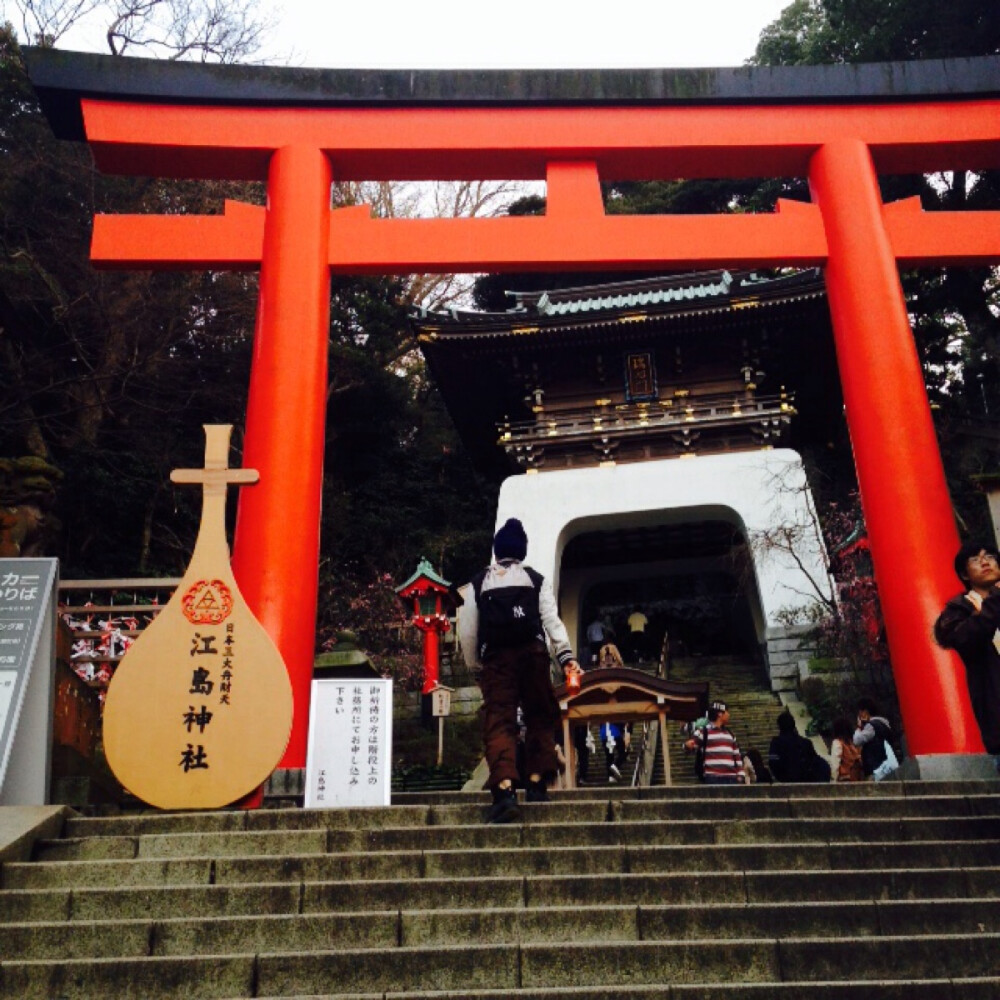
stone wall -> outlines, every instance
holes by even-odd
[[[805,637],[810,627],[805,625],[787,627],[769,627],[766,632],[766,648],[771,689],[778,692],[796,690],[801,675],[807,662],[814,654],[814,650]]]

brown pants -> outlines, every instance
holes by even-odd
[[[553,733],[560,719],[560,710],[551,687],[549,652],[540,641],[524,645],[494,651],[484,660],[480,680],[484,703],[480,710],[485,754],[490,773],[489,786],[494,788],[505,779],[517,784],[521,779],[517,767],[517,707],[522,707],[526,729],[524,780],[535,773],[548,777],[556,773],[558,766]]]

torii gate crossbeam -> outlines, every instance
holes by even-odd
[[[89,141],[100,169],[124,173],[267,180],[268,208],[227,203],[224,215],[211,217],[97,216],[91,255],[96,267],[261,269],[261,289],[243,462],[261,470],[261,485],[242,496],[233,563],[243,592],[286,658],[295,691],[296,719],[284,766],[304,764],[314,635],[331,271],[357,273],[824,265],[840,374],[900,702],[912,753],[969,753],[982,750],[957,659],[932,645],[930,624],[954,587],[950,566],[957,536],[917,354],[898,277],[897,266],[1000,262],[1000,213],[923,213],[917,203],[882,204],[877,174],[1000,167],[1000,59],[842,67],[596,74],[339,74],[321,71],[303,88],[301,71],[154,64],[29,49],[31,76],[58,134]],[[365,207],[330,211],[330,186],[333,179],[547,179],[547,214],[541,218],[374,220]],[[780,202],[774,215],[615,217],[603,212],[600,179],[807,176],[813,203]]]

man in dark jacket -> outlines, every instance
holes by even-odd
[[[459,636],[466,657],[481,667],[480,682],[483,698],[481,713],[485,755],[490,773],[489,781],[493,802],[488,821],[495,823],[512,822],[520,817],[514,785],[521,779],[517,765],[517,708],[522,707],[525,726],[525,764],[528,802],[547,800],[546,782],[554,777],[559,765],[553,735],[561,714],[551,685],[548,640],[558,661],[566,672],[580,671],[567,632],[558,615],[552,584],[535,570],[523,564],[527,551],[528,538],[519,519],[509,519],[494,537],[495,562],[462,588],[463,603],[459,620]]]
[[[830,782],[830,768],[828,762],[820,757],[810,740],[798,734],[795,721],[790,712],[784,711],[777,719],[779,734],[771,740],[768,759],[770,770],[774,778],[780,782],[794,783],[817,782]]]
[[[971,704],[987,752],[995,757],[996,767],[1000,772],[1000,556],[994,547],[974,542],[962,546],[955,558],[954,569],[966,592],[950,599],[935,624],[935,637],[941,646],[957,651],[964,664]]]

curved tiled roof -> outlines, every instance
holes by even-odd
[[[771,277],[752,272],[713,271],[529,292],[510,292],[515,304],[511,309],[501,312],[450,309],[439,313],[419,308],[410,317],[418,333],[432,329],[447,336],[498,336],[520,334],[526,323],[538,322],[549,328],[558,327],[561,321],[585,320],[598,323],[631,310],[650,310],[649,319],[674,311],[689,312],[692,305],[699,306],[698,312],[732,308],[737,305],[758,305],[768,301],[787,303],[805,297],[825,295],[821,270],[814,268]]]
[[[732,282],[731,274],[723,271],[719,283],[705,283],[628,292],[621,291],[605,295],[561,301],[552,297],[546,292],[537,300],[536,310],[543,315],[558,315],[614,309],[625,309],[671,302],[700,299],[727,293]]]

